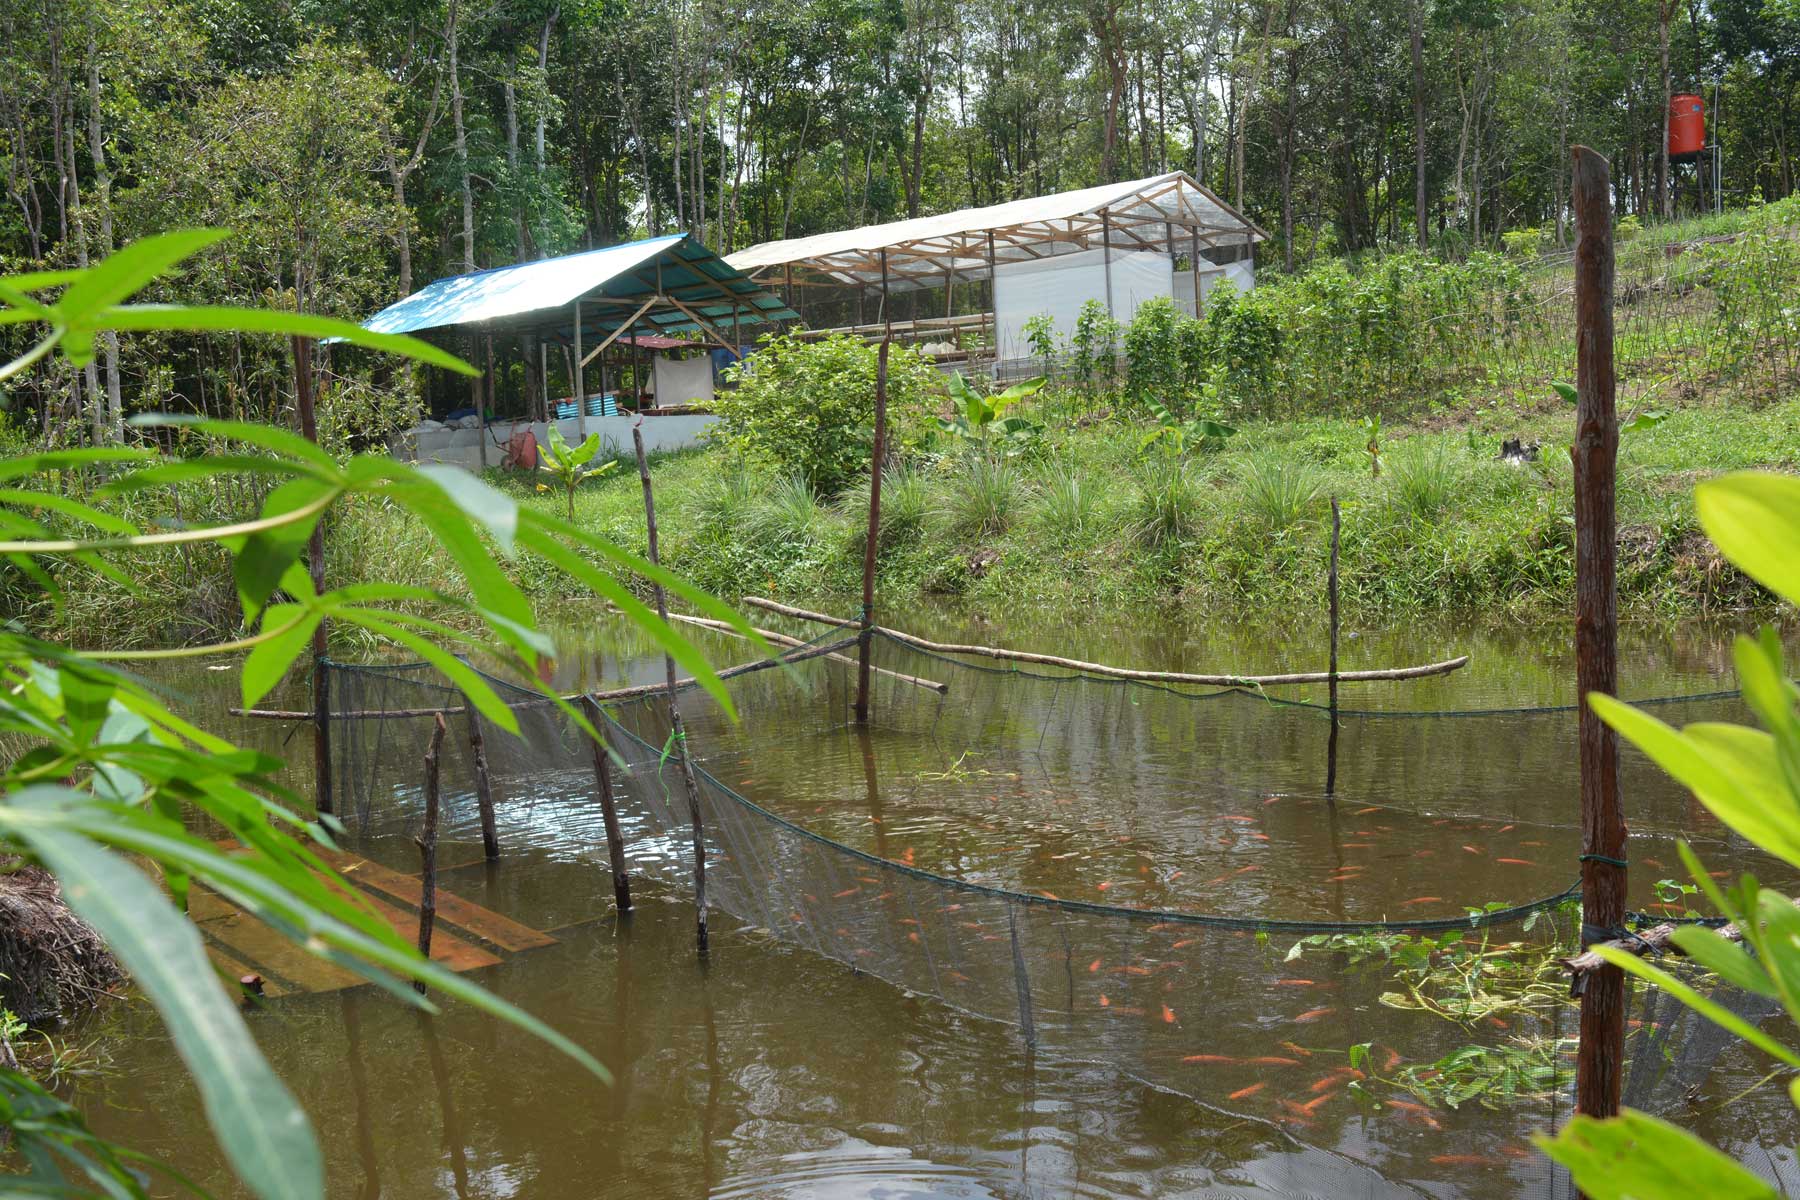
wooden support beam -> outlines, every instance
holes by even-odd
[[[638,320],[655,305],[661,297],[653,296],[646,300],[623,322],[619,325],[598,345],[581,360],[581,364],[584,368],[587,363],[611,346],[619,337],[635,327]]]

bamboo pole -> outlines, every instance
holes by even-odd
[[[1334,803],[1339,727],[1339,568],[1341,521],[1339,500],[1334,494],[1330,502],[1332,518],[1328,579],[1329,634],[1328,702],[1330,719],[1326,788],[1327,803]]]
[[[873,599],[880,521],[881,486],[886,448],[885,435],[887,396],[887,371],[892,339],[891,334],[883,340],[878,352],[869,508],[864,558],[860,641],[858,659],[858,685],[853,710],[857,724],[866,724],[869,717],[870,676],[873,633]]]
[[[628,914],[633,908],[625,856],[625,846],[617,815],[608,752],[602,740],[596,738],[592,743],[592,759],[601,805],[617,912],[622,915]],[[587,717],[597,732],[603,737],[604,724],[599,705],[590,698],[584,697],[583,704]]]
[[[1609,163],[1587,146],[1573,147],[1573,203],[1578,237],[1576,250],[1577,412],[1573,458],[1577,588],[1575,623],[1578,691],[1582,697],[1617,691],[1617,636],[1615,483],[1618,431],[1615,403],[1613,288],[1614,274]],[[1582,873],[1584,926],[1610,932],[1623,926],[1626,915],[1626,827],[1620,802],[1618,736],[1584,703],[1579,712],[1581,820],[1583,836]],[[1614,1117],[1620,1108],[1625,1020],[1625,980],[1622,970],[1608,965],[1592,972],[1582,993],[1576,1111],[1595,1117]]]
[[[331,752],[327,622],[321,619],[313,630],[311,645],[313,664],[311,684],[313,706],[310,715],[314,728],[315,806],[319,814],[333,814],[334,808]],[[296,402],[302,435],[316,444],[318,440],[311,367],[312,339],[294,336],[291,341],[295,379]],[[309,569],[315,593],[324,594],[325,588],[323,517],[314,522],[308,544]]]
[[[950,687],[945,683],[872,665],[871,671],[903,683],[944,694]],[[695,625],[740,638],[744,636],[724,621],[671,612],[669,621]],[[785,647],[804,649],[812,644],[777,632],[753,627],[753,632],[766,640]],[[857,660],[835,653],[823,656],[851,667],[857,665]]]
[[[443,715],[437,715],[425,761],[425,808],[421,835],[415,839],[421,858],[421,891],[419,905],[418,949],[421,955],[429,960],[435,916],[436,855],[440,792],[439,764],[441,747],[446,731]],[[415,980],[413,989],[423,996],[426,984]]]
[[[666,690],[671,730],[679,771],[687,794],[690,808],[696,917],[696,944],[698,952],[704,957],[708,949],[707,905],[706,899],[704,830],[699,791],[690,760],[679,706],[677,678],[673,656],[665,653]],[[647,534],[647,558],[654,565],[659,564],[658,541],[652,485],[642,433],[642,416],[633,425],[634,448],[644,497]],[[668,614],[665,590],[660,583],[654,583],[653,590],[658,615],[666,622]]]
[[[1310,672],[1269,675],[1203,674],[1129,669],[1042,654],[983,646],[937,643],[876,624],[874,631],[916,648],[939,654],[968,655],[1062,667],[1090,674],[1141,681],[1226,687],[1252,687],[1328,683],[1331,672]],[[1391,681],[1447,674],[1468,664],[1470,657],[1466,655],[1441,662],[1400,668],[1338,672],[1339,682]],[[858,622],[789,606],[759,597],[745,596],[742,604],[787,616],[845,628],[858,628]]]
[[[829,656],[848,662],[837,653],[856,644],[858,639],[853,636],[815,647],[790,639],[800,649],[792,654],[755,660],[717,671],[714,677],[724,680],[748,673],[803,661],[814,657]],[[424,707],[385,710],[379,709],[352,710],[333,714],[336,720],[427,717],[460,713],[461,707]],[[585,694],[577,693],[561,697],[564,701],[575,702],[587,699],[602,701],[637,698],[666,690],[666,683],[654,683]],[[255,719],[288,720],[308,720],[312,713],[299,710],[250,709],[230,708],[230,715]],[[512,703],[509,708],[540,707],[549,704],[549,699],[535,699]],[[681,677],[677,683],[684,688],[697,682],[691,677]],[[671,613],[670,620],[700,620]],[[934,686],[929,680],[916,680],[922,686]],[[935,689],[947,691],[947,686],[938,684]],[[900,676],[910,681],[914,677]]]
[[[471,706],[465,706],[475,775],[479,814],[485,858],[489,861],[497,861],[500,855],[490,775],[479,715]]]

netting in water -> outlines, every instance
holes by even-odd
[[[1553,956],[1574,949],[1577,828],[1575,715],[1566,709],[1427,714],[1380,709],[1403,685],[1362,685],[1342,719],[1335,797],[1322,795],[1329,719],[1318,707],[1231,690],[1204,694],[1044,671],[1010,671],[934,657],[878,637],[871,724],[850,722],[854,666],[827,656],[730,680],[737,722],[691,688],[682,702],[701,790],[712,904],[749,928],[1014,1029],[1033,1052],[1107,1064],[1135,1079],[1262,1122],[1362,1164],[1390,1187],[1466,1197],[1573,1194],[1527,1140],[1569,1112],[1576,1014]],[[1794,1182],[1795,1113],[1755,1052],[1656,993],[1634,994],[1626,1102],[1680,1119],[1783,1185]],[[419,819],[420,761],[435,709],[453,705],[452,728],[467,730],[459,699],[431,669],[334,667],[331,685],[341,813],[356,836],[410,833]],[[523,737],[486,733],[502,839],[606,863],[590,747],[553,707],[501,685],[521,716]],[[669,751],[665,703],[650,696],[612,704],[606,718],[631,871],[685,889],[691,869],[688,802]],[[1638,908],[1668,903],[1652,884],[1679,871],[1671,839],[1688,836],[1715,868],[1751,867],[1779,886],[1782,872],[1725,833],[1649,764],[1628,751],[1624,772]],[[466,737],[445,758],[443,836],[471,836],[478,819]],[[1742,716],[1729,693],[1664,701],[1661,716],[1679,722]],[[1714,997],[1756,1023],[1775,1018],[1773,1002],[1720,989]],[[608,885],[596,874],[595,909],[607,904]],[[940,693],[902,676],[947,682]]]

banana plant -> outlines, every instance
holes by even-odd
[[[981,391],[958,372],[951,377],[948,387],[957,410],[948,418],[940,417],[936,421],[943,431],[986,454],[998,444],[1008,457],[1020,453],[1042,432],[1043,425],[1022,416],[1005,416],[1007,409],[1034,395],[1045,385],[1046,378],[1039,377],[1015,384],[998,393],[988,394]]]
[[[618,467],[618,459],[611,459],[592,470],[586,467],[600,449],[599,433],[592,433],[578,446],[570,447],[553,421],[548,428],[549,447],[540,447],[540,468],[552,475],[566,495],[568,520],[572,523],[575,518],[574,502],[577,489],[584,480],[605,475]],[[545,492],[552,490],[549,484],[538,483],[538,490]]]
[[[1140,449],[1145,449],[1160,440],[1173,449],[1177,456],[1185,456],[1190,449],[1211,450],[1220,448],[1226,440],[1237,432],[1237,428],[1208,418],[1180,419],[1158,400],[1150,399],[1148,403],[1159,424],[1141,440]]]

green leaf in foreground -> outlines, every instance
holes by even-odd
[[[53,807],[75,794],[52,788],[32,788],[13,795],[13,830],[60,879],[69,905],[99,931],[161,1014],[180,1054],[196,1080],[211,1124],[239,1177],[263,1200],[323,1200],[324,1180],[321,1152],[303,1110],[266,1062],[208,961],[199,933],[138,869],[80,836],[25,819],[33,808]]]
[[[1617,1118],[1605,1121],[1577,1115],[1556,1138],[1536,1137],[1539,1148],[1570,1171],[1579,1190],[1594,1200],[1776,1200],[1776,1191],[1742,1166],[1686,1131],[1638,1111],[1627,1109]]]
[[[1800,479],[1767,472],[1739,472],[1699,484],[1695,490],[1696,513],[1706,533],[1735,566],[1792,604],[1800,602],[1800,505]]]

